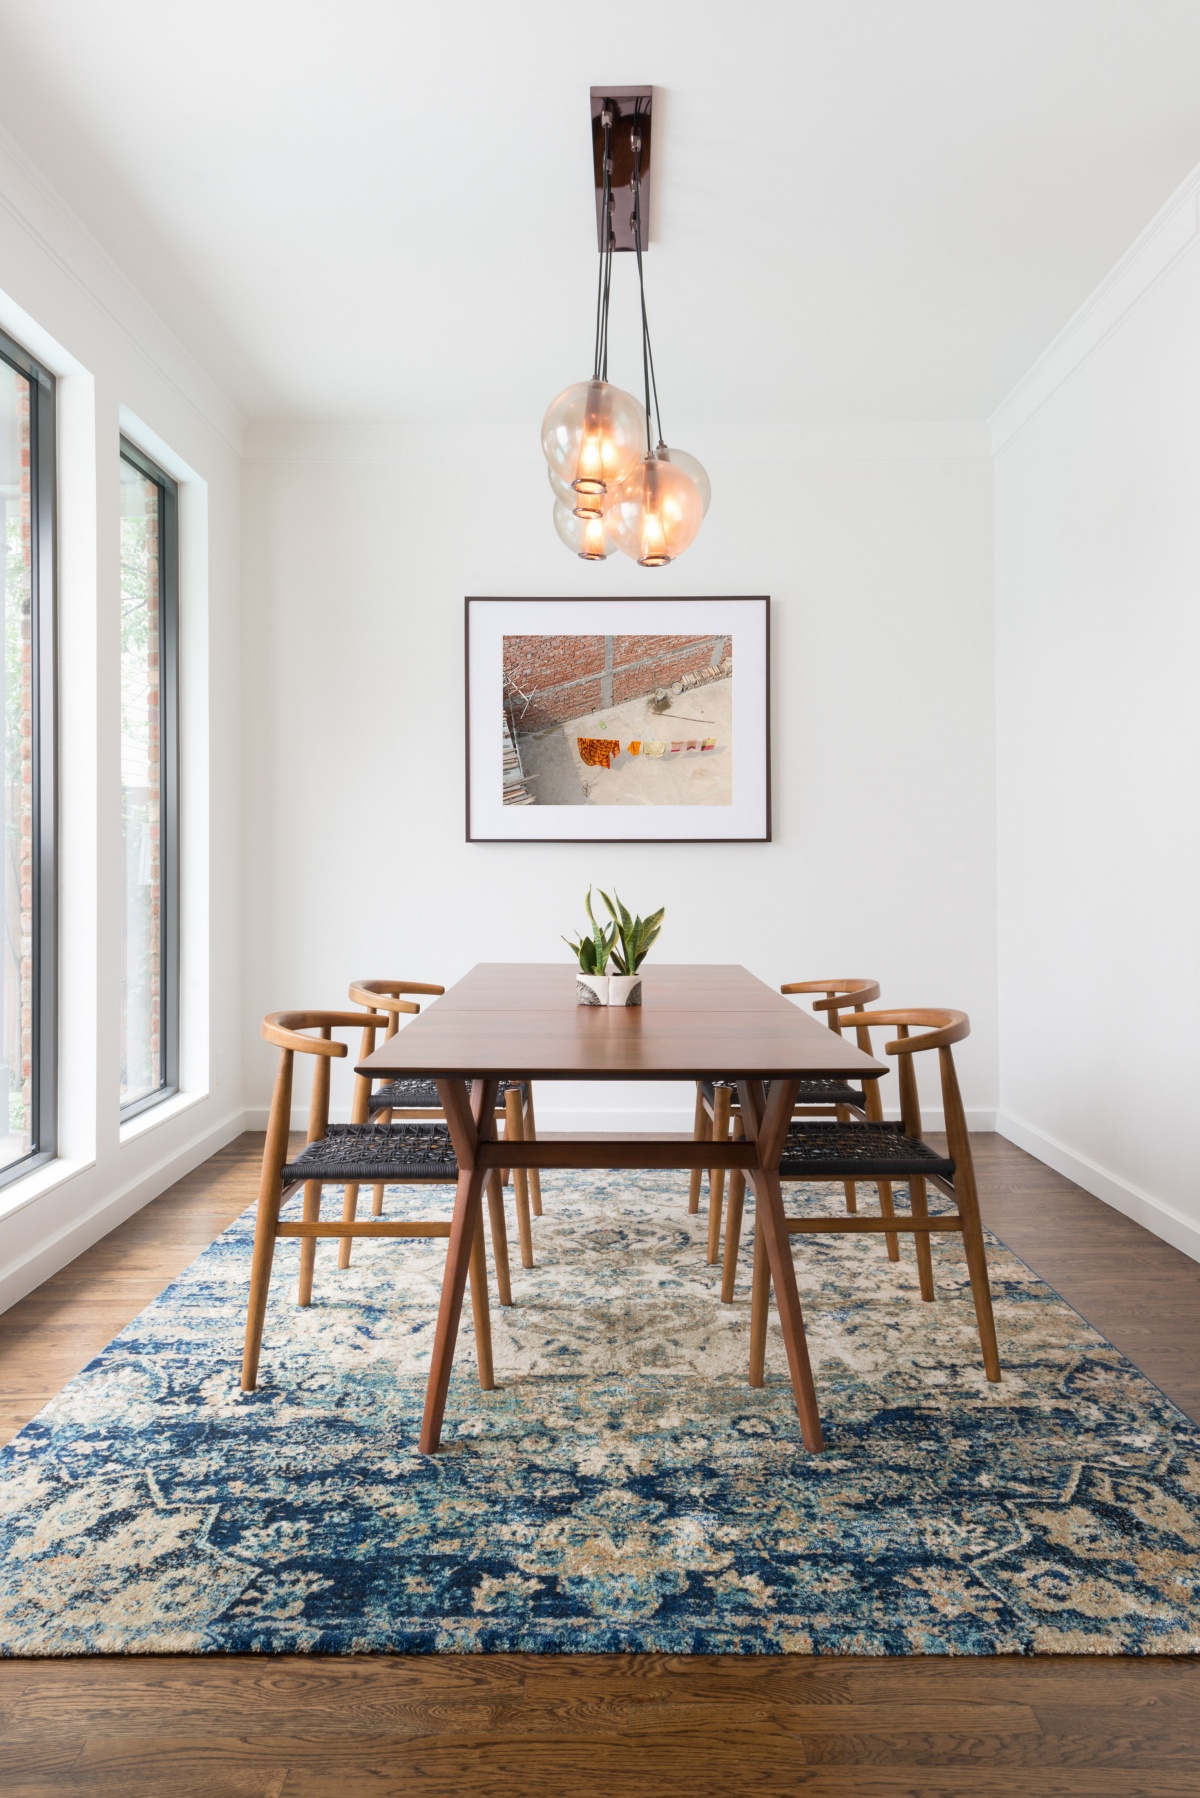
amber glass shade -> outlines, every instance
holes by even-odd
[[[646,414],[636,398],[605,381],[587,381],[570,386],[557,396],[546,412],[542,427],[542,449],[551,470],[577,493],[601,495],[639,462],[646,440]]]
[[[711,500],[711,482],[705,469],[696,457],[687,452],[660,444],[657,451],[660,458],[665,455],[673,467],[679,468],[693,480],[700,495],[703,515],[707,514]]]
[[[616,547],[606,531],[603,520],[598,516],[585,519],[574,514],[568,505],[558,499],[554,507],[554,525],[560,540],[580,558],[591,561],[602,561],[614,552]]]
[[[607,495],[603,524],[618,548],[644,566],[657,568],[673,560],[690,545],[699,530],[703,515],[701,496],[692,478],[672,463],[649,456]]]

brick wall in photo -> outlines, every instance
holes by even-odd
[[[560,723],[645,695],[732,658],[732,641],[728,636],[548,635],[505,637],[503,651],[505,698],[518,729],[528,731]]]

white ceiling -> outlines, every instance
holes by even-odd
[[[590,369],[595,246],[587,88],[610,79],[656,85],[653,245],[646,271],[667,428],[760,423],[984,419],[1200,158],[1200,3],[1187,0],[652,0],[592,9],[541,0],[0,0],[0,112],[6,128],[249,416],[388,419],[462,427],[464,464],[479,467],[481,416],[511,426]],[[632,270],[620,259],[612,376],[635,389]]]

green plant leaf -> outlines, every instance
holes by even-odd
[[[624,975],[632,975],[637,971],[648,950],[659,934],[666,907],[662,907],[645,919],[631,914],[616,892],[611,896],[602,889],[597,889],[612,921],[607,930],[602,932],[596,924],[591,904],[592,887],[589,887],[585,905],[596,936],[597,953],[602,953],[604,958],[595,971],[602,973],[610,958],[617,971]]]

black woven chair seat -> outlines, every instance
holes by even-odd
[[[914,1175],[952,1177],[955,1165],[949,1158],[941,1156],[921,1140],[905,1136],[900,1122],[876,1122],[855,1124],[815,1121],[794,1123],[789,1130],[779,1168],[780,1177],[818,1179],[887,1177],[898,1178]]]
[[[802,1082],[795,1101],[797,1105],[851,1105],[863,1110],[865,1104],[863,1091],[844,1082],[833,1079],[815,1079]],[[720,1078],[700,1083],[709,1106],[713,1103],[715,1088],[720,1087],[733,1089],[736,1097],[736,1082],[728,1078]]]
[[[422,1179],[457,1182],[458,1168],[448,1128],[443,1124],[410,1121],[394,1125],[330,1124],[325,1137],[307,1145],[298,1157],[284,1166],[282,1176],[285,1185],[300,1180],[344,1181],[370,1183]]]
[[[379,1088],[371,1097],[369,1103],[370,1116],[384,1109],[412,1110],[417,1109],[441,1110],[441,1103],[435,1081],[410,1078],[399,1078]],[[509,1088],[515,1086],[524,1094],[524,1083],[505,1080],[500,1082],[498,1098],[502,1100]]]

